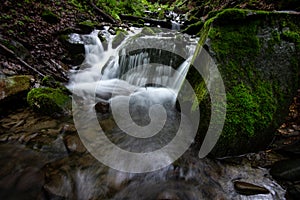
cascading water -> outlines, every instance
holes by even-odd
[[[140,29],[129,35],[116,49],[112,48],[111,42],[113,38],[108,37],[107,51],[103,48],[96,31],[88,35],[78,35],[74,33],[73,37],[85,44],[86,52],[86,58],[79,70],[73,71],[68,87],[74,92],[73,98],[78,99],[79,103],[73,106],[82,108],[85,112],[78,112],[75,108],[74,116],[81,122],[77,124],[77,130],[84,133],[81,139],[98,144],[103,147],[97,153],[128,167],[134,169],[138,163],[128,163],[125,157],[118,158],[118,154],[112,154],[111,147],[105,145],[106,137],[121,149],[136,153],[146,153],[165,147],[174,137],[179,128],[180,114],[175,108],[175,102],[179,91],[188,71],[197,42],[197,39],[185,38],[187,45],[180,46],[184,60],[176,55],[170,56],[178,46],[176,44],[178,35],[172,32],[164,33],[158,33],[154,35],[142,35]],[[222,165],[218,162],[207,159],[200,160],[190,149],[172,165],[160,169],[161,163],[153,162],[148,164],[159,170],[148,173],[140,174],[128,173],[106,168],[99,164],[91,165],[87,172],[82,171],[72,172],[74,177],[85,177],[77,180],[77,188],[81,191],[81,184],[86,185],[85,190],[86,194],[97,194],[106,199],[109,195],[105,187],[111,187],[119,192],[111,198],[116,199],[226,199],[284,199],[284,190],[278,185],[266,177],[267,170],[261,169],[254,169],[248,166],[238,166]],[[270,190],[270,194],[247,196],[240,196],[234,192],[233,185],[229,183],[233,180],[243,179],[251,181],[264,186]],[[92,114],[98,102],[115,107],[111,114],[103,113],[96,116]],[[156,136],[143,135],[151,122],[156,124],[160,131],[152,129]],[[152,116],[150,107],[160,105],[165,112]],[[96,117],[105,131],[106,136],[98,134],[99,130],[92,122]],[[98,173],[103,173],[101,180],[86,178]],[[186,132],[186,137],[181,139],[192,143],[193,137]],[[164,160],[173,159],[172,155],[166,154],[159,154]],[[101,185],[101,191],[95,191],[93,185]],[[169,53],[161,50],[161,49],[170,49]],[[123,104],[128,107],[125,110]],[[131,118],[130,124],[127,118]],[[166,124],[160,127],[160,123]],[[153,47],[158,47],[154,51]],[[91,196],[82,194],[82,196]]]
[[[197,44],[197,39],[187,38],[184,45],[179,43],[178,35],[174,32],[165,33],[161,32],[156,35],[145,35],[140,29],[126,39],[115,50],[112,47],[113,38],[107,38],[109,43],[106,51],[104,51],[96,31],[89,35],[80,36],[74,35],[87,45],[85,45],[87,56],[80,69],[73,74],[70,83],[68,87],[72,90],[76,97],[84,99],[84,109],[88,112],[75,116],[79,130],[83,132],[84,137],[93,137],[93,141],[100,141],[96,144],[103,147],[109,142],[104,134],[97,134],[100,131],[98,125],[95,121],[95,116],[88,113],[93,112],[94,106],[100,102],[109,104],[112,116],[117,125],[112,133],[107,135],[110,140],[117,141],[116,144],[123,149],[131,152],[142,153],[150,152],[162,148],[172,141],[176,135],[185,147],[184,151],[174,150],[167,152],[161,152],[156,155],[157,159],[164,160],[162,163],[156,161],[150,162],[137,171],[151,171],[169,165],[181,155],[189,146],[193,141],[195,131],[191,131],[192,129],[187,117],[179,113],[175,107],[176,100],[178,93],[187,73],[193,54]],[[115,161],[119,163],[117,169],[128,171],[134,169],[135,162],[131,162],[125,161],[124,166],[129,165],[123,169],[120,159]],[[179,55],[172,55],[175,49],[181,48],[181,55],[188,59],[184,59]],[[112,145],[108,145],[111,152],[115,150]],[[102,157],[106,153],[102,152],[98,156]],[[92,144],[89,150],[92,151]],[[95,135],[91,136],[92,131]],[[172,146],[168,148],[177,148]],[[88,141],[85,145],[89,145]]]

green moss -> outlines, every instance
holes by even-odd
[[[60,18],[55,14],[51,11],[49,10],[44,10],[41,15],[42,19],[44,19],[46,22],[54,24],[59,22],[60,20]]]
[[[115,48],[121,44],[126,37],[126,34],[122,31],[118,31],[112,42],[112,47]]]
[[[183,30],[184,33],[186,33],[190,34],[195,35],[200,31],[204,24],[204,22],[200,20],[201,21],[199,21],[195,23],[190,25]]]
[[[31,78],[33,77],[26,75],[20,75],[16,76],[8,77],[6,80],[6,85],[5,92],[7,96],[12,95],[13,95],[19,92],[28,90],[30,88],[31,82]]]
[[[31,108],[36,111],[44,114],[48,114],[51,115],[57,113],[62,113],[67,110],[68,106],[70,106],[70,97],[64,93],[61,89],[55,89],[46,87],[44,88],[37,88],[33,89],[28,93],[27,97],[27,101]]]
[[[62,84],[54,79],[52,76],[47,75],[47,76],[44,77],[41,82],[42,85],[47,87],[56,88],[62,87]]]
[[[83,21],[79,23],[79,25],[91,27],[93,27],[98,24],[95,22],[90,21],[92,20],[85,20],[87,21]]]
[[[254,136],[256,132],[261,130],[272,123],[274,113],[276,112],[277,104],[276,96],[274,95],[273,90],[271,83],[265,82],[259,82],[254,89],[251,88],[242,83],[235,86],[227,93],[227,109],[225,126],[223,132],[224,136],[231,138],[238,134],[244,134],[249,137]]]
[[[244,10],[240,9],[231,8],[229,9],[225,9],[224,11],[216,13],[215,18],[216,19],[224,21],[226,24],[226,21],[238,20],[245,19],[247,15],[249,12],[248,10]]]
[[[94,22],[90,20],[85,20],[87,21],[83,21],[78,23],[78,27],[80,27],[83,32],[88,33],[92,32],[98,24],[97,22]]]
[[[148,27],[144,27],[141,32],[142,34],[147,35],[153,35],[156,33],[151,29],[153,28]]]
[[[218,143],[215,148],[213,154],[222,156],[250,152],[263,148],[267,145],[286,114],[291,99],[299,84],[297,73],[299,70],[299,46],[300,26],[298,16],[284,13],[276,13],[270,12],[230,9],[214,13],[211,17],[204,25],[202,29],[198,34],[200,38],[198,47],[196,48],[195,56],[200,54],[203,45],[215,61],[222,76],[226,91],[227,97],[227,108],[225,124],[223,131]],[[203,79],[199,78],[199,73],[191,70],[188,73],[187,78],[193,87],[197,97],[201,111],[201,118],[205,119],[210,117],[209,109],[211,103]],[[205,136],[209,121],[200,123],[200,128],[198,133],[200,140]],[[193,104],[192,112],[197,107]],[[288,43],[294,43],[296,46],[296,50],[293,45]]]
[[[300,43],[300,33],[294,31],[286,30],[287,31],[283,31],[282,36],[283,34],[283,38],[291,42],[296,43]]]
[[[212,47],[214,51],[218,53],[219,59],[223,60],[229,56],[229,57],[233,58],[239,62],[248,56],[254,56],[258,54],[260,50],[260,46],[258,37],[256,36],[257,32],[257,25],[255,22],[251,22],[244,26],[237,26],[233,24],[229,26],[223,27],[214,27],[210,29],[209,33],[209,37],[214,41]]]

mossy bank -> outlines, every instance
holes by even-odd
[[[227,101],[227,108],[225,124],[221,136],[218,141],[211,154],[215,156],[221,156],[241,154],[256,151],[267,147],[289,110],[289,106],[299,86],[299,81],[298,76],[300,61],[300,15],[292,13],[282,12],[271,12],[231,9],[227,9],[218,13],[206,22],[199,33],[200,39],[199,46],[204,48],[198,48],[197,55],[203,51],[207,51],[216,64],[224,82],[226,91]],[[188,74],[188,78],[195,90],[200,103],[201,117],[197,140],[200,145],[206,133],[210,116],[210,98],[207,92],[203,86],[203,80],[200,74],[191,69]]]

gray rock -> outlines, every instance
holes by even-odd
[[[287,160],[283,160],[276,163],[271,167],[270,174],[275,178],[283,180],[294,181],[300,181],[300,159],[291,159]]]

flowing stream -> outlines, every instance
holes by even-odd
[[[103,32],[107,37],[106,51],[98,37],[98,31],[83,36],[73,35],[86,45],[86,58],[79,70],[74,71],[69,87],[79,98],[80,105],[74,104],[85,112],[79,112],[76,108],[74,115],[79,124],[76,129],[83,134],[81,138],[87,147],[91,143],[102,148],[86,147],[91,151],[99,151],[91,154],[97,157],[107,157],[110,161],[103,160],[106,165],[118,163],[116,169],[120,170],[109,169],[108,172],[117,184],[128,182],[112,199],[283,199],[284,190],[270,179],[266,169],[255,169],[248,165],[240,166],[228,165],[207,159],[199,159],[196,154],[190,150],[186,151],[182,157],[173,157],[169,154],[158,154],[162,161],[172,159],[165,167],[160,167],[161,163],[156,163],[155,159],[146,166],[139,164],[140,159],[133,163],[129,162],[126,157],[119,157],[124,154],[115,154],[113,148],[103,142],[104,137],[108,138],[117,146],[127,151],[138,153],[150,152],[162,148],[169,143],[178,131],[180,120],[187,120],[186,124],[189,128],[182,128],[186,134],[182,139],[191,145],[194,135],[188,133],[192,124],[178,112],[175,105],[177,96],[187,73],[198,41],[186,35],[181,35],[175,32],[159,32],[155,34],[145,35],[139,29],[130,33],[116,49],[112,48],[113,37]],[[233,180],[245,180],[263,186],[270,190],[270,194],[263,194],[251,196],[242,196],[233,191]],[[114,125],[104,133],[97,135],[91,133],[102,131],[95,123],[94,106],[100,103],[110,107],[106,113],[98,113],[97,121],[105,127],[105,120],[110,119]],[[138,174],[128,173],[129,169],[136,169],[138,165],[144,169],[158,169],[152,172]],[[155,105],[159,105],[164,112],[151,114],[151,109]],[[154,135],[143,135],[146,129],[158,134]],[[160,130],[150,129],[153,122]],[[175,55],[175,49],[181,49],[180,55]],[[162,120],[164,124],[161,128],[159,125]],[[167,52],[161,49],[170,49]],[[107,135],[100,138],[99,135]],[[164,116],[167,120],[163,121]]]
[[[9,128],[7,132],[0,135],[1,141],[15,141],[10,144],[0,144],[0,163],[2,167],[0,178],[0,199],[73,199],[77,200],[98,199],[160,200],[237,199],[249,200],[254,199],[285,199],[285,190],[271,179],[267,169],[255,167],[245,158],[236,163],[234,158],[229,162],[205,158],[200,160],[197,153],[191,148],[183,148],[184,152],[177,152],[178,146],[170,151],[158,151],[164,148],[175,139],[180,140],[183,147],[194,143],[193,124],[190,119],[176,108],[179,92],[183,85],[197,44],[197,39],[171,31],[155,31],[155,34],[144,34],[141,29],[133,29],[117,47],[114,44],[114,36],[110,35],[107,30],[95,31],[87,35],[71,34],[71,40],[77,43],[84,44],[86,53],[85,61],[71,71],[71,78],[67,87],[73,92],[73,117],[76,129],[71,119],[59,120],[39,116],[27,110],[21,110],[11,114],[5,119],[1,119],[1,124]],[[265,187],[271,193],[246,196],[236,193],[233,182],[237,180],[244,181]],[[99,32],[105,36],[107,42],[101,42],[98,36]],[[130,152],[136,155],[143,155],[135,159],[123,152]],[[153,152],[159,152],[154,156],[148,156]],[[121,154],[115,150],[122,149]],[[76,132],[80,133],[80,141]],[[180,125],[183,120],[184,126]]]

